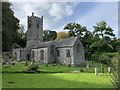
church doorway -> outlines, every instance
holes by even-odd
[[[17,53],[15,51],[15,58],[17,61]]]
[[[30,54],[27,54],[27,61],[30,61]]]

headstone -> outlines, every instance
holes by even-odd
[[[111,69],[112,68],[108,67],[108,73],[111,73]]]
[[[97,68],[95,68],[95,75],[98,75]]]
[[[89,68],[90,68],[89,64],[88,63],[86,67]]]

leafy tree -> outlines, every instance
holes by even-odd
[[[56,31],[44,30],[43,33],[43,40],[46,41],[55,40],[57,36],[57,32]]]
[[[97,23],[96,26],[93,26],[94,29],[93,34],[96,35],[100,36],[102,38],[106,36],[115,37],[115,35],[113,33],[113,29],[109,26],[106,25],[108,24],[104,21],[101,21]]]
[[[25,47],[26,45],[27,36],[25,32],[24,26],[21,24],[19,30],[18,28],[17,39],[16,38],[17,42],[16,40],[15,42],[22,47]]]
[[[115,36],[113,33],[113,29],[111,28],[109,28],[111,27],[106,25],[108,24],[104,21],[102,21],[98,23],[97,22],[96,26],[93,26],[94,29],[93,33],[94,37],[94,41],[92,42],[91,47],[92,48],[96,49],[96,52],[102,52],[100,53],[104,52],[108,52],[113,50],[113,47],[111,43],[112,37],[116,37]]]
[[[92,45],[92,40],[93,36],[92,32],[88,31],[86,31],[82,41],[83,45],[85,48],[85,52],[86,60],[90,60],[90,56],[92,53],[92,49],[90,47],[91,43]]]
[[[70,37],[71,36],[79,36],[82,40],[82,38],[84,35],[84,34],[87,30],[85,26],[81,26],[80,24],[76,23],[68,23],[64,28],[64,30],[70,30],[68,32]]]
[[[57,38],[55,39],[62,39],[70,37],[68,36],[70,35],[66,32],[60,31],[62,32],[57,32]]]
[[[113,47],[113,50],[110,52],[117,52],[117,51],[116,47],[120,45],[120,39],[115,38],[110,41],[112,42],[110,42]]]
[[[19,20],[14,16],[14,12],[12,11],[10,7],[11,5],[11,3],[7,2],[2,2],[2,51],[11,51],[11,48],[12,44],[16,42],[17,41],[16,38],[18,37],[17,34],[18,32],[17,31],[19,28]]]
[[[117,60],[118,58],[118,62],[117,65],[115,65],[111,64],[112,70],[112,76],[110,73],[110,75],[112,79],[111,81],[112,83],[115,87],[116,89],[116,86],[118,90],[120,87],[120,46],[117,46],[118,55]]]

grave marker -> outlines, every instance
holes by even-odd
[[[98,75],[97,68],[95,68],[95,75]]]

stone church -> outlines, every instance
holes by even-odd
[[[79,38],[77,37],[73,37],[57,40],[50,41],[44,42],[43,41],[43,15],[42,17],[38,17],[34,16],[34,13],[32,13],[32,16],[28,16],[27,19],[28,17],[27,36],[27,44],[25,48],[21,48],[20,46],[15,43],[13,46],[13,55],[15,59],[19,61],[24,60],[34,60],[35,62],[42,63],[50,64],[53,63],[58,63],[62,64],[75,66],[79,65],[84,62],[85,62],[84,47]]]

